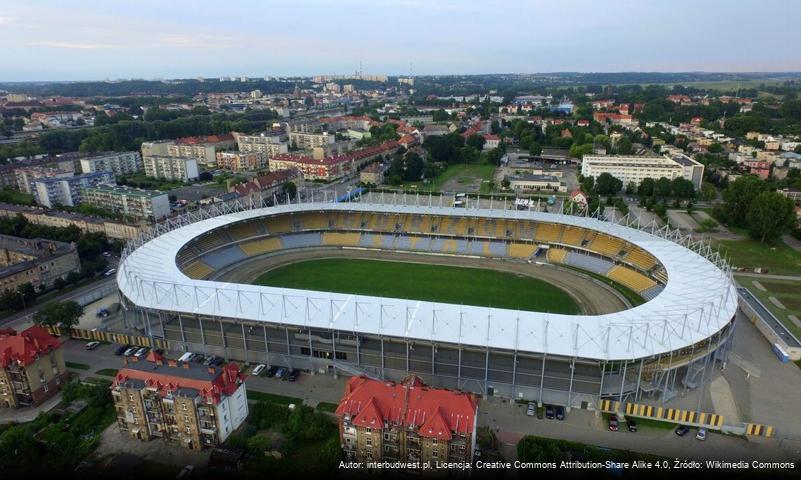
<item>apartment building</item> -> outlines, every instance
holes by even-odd
[[[124,152],[104,152],[92,154],[80,159],[81,172],[85,173],[106,172],[111,172],[116,176],[137,172],[142,170],[142,160],[139,152],[130,151]]]
[[[16,188],[22,192],[35,195],[36,187],[35,182],[40,179],[45,179],[68,178],[74,176],[74,172],[70,171],[65,171],[55,168],[47,166],[30,166],[17,168],[14,172],[16,184]]]
[[[141,441],[160,439],[194,450],[217,446],[226,440],[245,420],[248,414],[247,394],[244,382],[244,377],[236,364],[229,364],[222,367],[208,367],[193,363],[187,363],[164,359],[159,353],[151,352],[145,360],[138,361],[134,357],[119,371],[112,384],[111,391],[117,415],[117,424],[121,432]]]
[[[248,153],[253,152],[262,153],[267,158],[288,152],[288,146],[286,133],[282,130],[272,130],[253,135],[247,135],[236,132],[232,133],[236,140],[239,151]]]
[[[476,427],[479,403],[473,394],[427,387],[418,377],[411,375],[399,383],[375,380],[363,376],[351,377],[346,384],[344,394],[336,411],[339,421],[341,444],[348,460],[363,462],[380,461],[398,461],[426,463],[445,462],[472,462],[476,441]]]
[[[692,182],[696,189],[700,189],[703,178],[704,168],[702,164],[683,154],[673,154],[664,156],[606,155],[585,155],[582,161],[581,172],[583,176],[596,178],[603,173],[608,173],[622,181],[625,188],[630,183],[637,185],[645,178],[651,178],[655,180],[664,177],[672,180],[678,177],[684,178]]]
[[[298,149],[303,150],[310,150],[316,147],[323,147],[335,143],[335,135],[324,132],[318,133],[295,131],[289,131],[289,144]]]
[[[184,182],[196,179],[199,177],[198,163],[196,158],[155,155],[143,156],[144,169],[146,176],[161,179]]]
[[[278,155],[269,159],[269,167],[271,171],[290,169],[299,169],[306,180],[318,180],[331,181],[342,177],[356,171],[364,165],[372,161],[381,155],[395,152],[399,146],[398,141],[388,141],[381,144],[347,153],[343,155],[329,156],[319,159],[302,155],[286,154]]]
[[[12,329],[0,329],[0,408],[13,408],[37,406],[46,401],[60,391],[62,385],[67,379],[67,373],[60,342],[43,327],[36,325],[18,333]]]
[[[558,177],[550,175],[524,173],[516,175],[508,175],[504,177],[509,183],[509,188],[514,191],[519,192],[567,192],[566,186]]]
[[[154,221],[160,220],[170,215],[170,205],[167,193],[157,191],[140,189],[124,186],[104,184],[84,189],[83,196],[84,203],[107,209],[113,212],[145,220]]]
[[[0,218],[13,218],[20,214],[33,224],[61,228],[73,225],[79,228],[83,232],[102,232],[109,238],[113,239],[130,240],[136,238],[140,232],[140,227],[119,221],[98,217],[69,212],[43,209],[39,207],[33,207],[11,204],[0,204]]]
[[[33,193],[37,203],[48,208],[52,208],[58,205],[69,206],[75,206],[82,203],[82,193],[85,188],[103,183],[110,183],[114,181],[114,174],[110,172],[94,172],[73,176],[57,178],[39,178],[34,183],[35,189]]]
[[[142,143],[142,157],[162,156],[169,157],[194,158],[200,166],[212,166],[216,164],[216,155],[218,151],[230,149],[236,147],[236,141],[233,135],[228,134],[226,135],[219,135],[192,137],[188,137],[172,140],[167,140],[147,142]]]
[[[265,154],[260,152],[239,152],[232,151],[228,152],[217,152],[217,168],[229,170],[236,172],[245,171],[253,171],[262,170],[267,168],[267,163]]]
[[[372,163],[360,171],[360,182],[367,185],[375,185],[377,186],[383,184],[384,180],[384,173],[383,169],[380,164],[376,162],[377,163]]]
[[[70,272],[76,272],[81,268],[76,248],[73,244],[38,238],[29,239],[7,235],[0,235],[0,292],[16,289],[23,284],[28,283],[39,289],[51,287],[57,278],[65,279]]]
[[[296,169],[288,169],[275,171],[263,176],[256,177],[246,182],[234,186],[231,191],[235,192],[242,198],[251,199],[255,202],[260,202],[262,198],[270,199],[275,195],[283,195],[284,187],[289,182],[295,183],[296,187],[301,188],[303,184],[303,177],[301,172]]]

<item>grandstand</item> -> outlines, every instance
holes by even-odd
[[[698,366],[726,360],[737,302],[728,267],[709,249],[673,242],[670,232],[647,232],[595,219],[534,212],[348,203],[289,204],[223,214],[176,226],[126,248],[118,269],[118,281],[127,324],[162,337],[176,349],[200,351],[242,361],[398,379],[413,371],[430,384],[513,398],[526,398],[573,406],[600,398],[637,399],[644,395],[673,398],[678,388],[696,388]],[[302,252],[306,249],[361,249],[502,259],[533,269],[547,268],[569,277],[575,269],[605,276],[643,296],[644,304],[623,311],[599,315],[565,315],[426,302],[417,300],[317,292],[209,281],[215,272],[287,252]],[[681,362],[665,360],[676,354]]]

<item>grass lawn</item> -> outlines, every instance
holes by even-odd
[[[281,267],[267,272],[256,279],[255,284],[269,286],[420,300],[447,303],[569,314],[576,314],[581,312],[574,300],[564,291],[546,282],[535,278],[498,271],[484,269],[358,259],[325,259],[301,262]]]
[[[788,316],[792,315],[801,320],[801,282],[755,278],[757,277],[736,276],[737,281],[751,292],[755,296],[797,337],[801,338],[801,327],[797,326]],[[775,297],[786,309],[780,308],[770,301],[768,297]],[[757,280],[768,291],[762,291],[752,283]]]
[[[84,370],[88,370],[91,368],[89,365],[81,363],[73,362],[65,362],[65,366],[68,368],[73,369]]]
[[[298,405],[302,404],[303,400],[300,398],[273,394],[249,390],[247,394],[249,400],[258,401],[265,401],[278,404],[285,405],[293,404]]]
[[[721,254],[730,257],[730,263],[737,267],[742,267],[751,270],[757,267],[767,268],[769,273],[787,275],[801,275],[801,253],[793,249],[780,241],[773,245],[763,244],[751,239],[743,240],[723,240],[719,242],[721,249]]]
[[[114,377],[117,375],[118,371],[117,369],[105,368],[107,369],[102,369],[95,372],[95,374],[112,377]]]
[[[415,185],[420,191],[440,191],[444,183],[455,178],[459,184],[469,184],[479,180],[482,182],[481,193],[489,193],[488,184],[483,181],[492,181],[496,166],[488,164],[459,164],[448,166],[444,171],[434,178],[427,184],[420,182],[416,182],[403,185],[404,189]]]

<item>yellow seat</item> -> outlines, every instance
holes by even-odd
[[[252,221],[248,221],[240,223],[228,227],[228,232],[231,237],[236,241],[258,236],[260,233],[257,228],[257,224]]]
[[[578,227],[566,226],[562,235],[561,243],[578,246],[580,246],[585,234],[585,229]]]
[[[183,273],[189,277],[193,279],[200,279],[204,278],[214,271],[214,269],[208,265],[199,260],[195,260],[190,263],[183,268]]]
[[[547,257],[548,261],[552,263],[563,263],[567,254],[567,250],[555,248],[549,248],[548,250]]]
[[[549,223],[541,223],[536,226],[535,237],[536,241],[549,243],[550,242],[556,242],[560,237],[563,226]]]
[[[587,247],[592,251],[608,257],[614,257],[618,255],[623,248],[624,243],[621,239],[601,234],[597,234]]]
[[[273,237],[250,241],[240,244],[240,248],[250,257],[278,250],[282,247],[280,239],[281,238]]]
[[[608,277],[626,286],[639,293],[656,285],[655,281],[631,269],[616,264],[607,274]]]
[[[350,233],[328,232],[323,233],[323,245],[334,246],[353,246],[357,245],[361,234],[359,233]]]
[[[517,258],[527,258],[531,256],[536,250],[538,246],[528,244],[512,243],[509,247],[509,256]]]
[[[652,269],[656,265],[657,261],[652,255],[639,248],[633,248],[625,258],[627,262],[645,271]]]

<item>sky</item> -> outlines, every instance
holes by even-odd
[[[801,0],[280,0],[190,0],[69,0],[0,0],[0,81],[61,80],[97,80],[127,78],[186,78],[248,75],[253,77],[353,73],[362,61],[363,73],[407,75],[503,73],[652,71],[656,72],[697,71],[723,72],[801,71]]]

